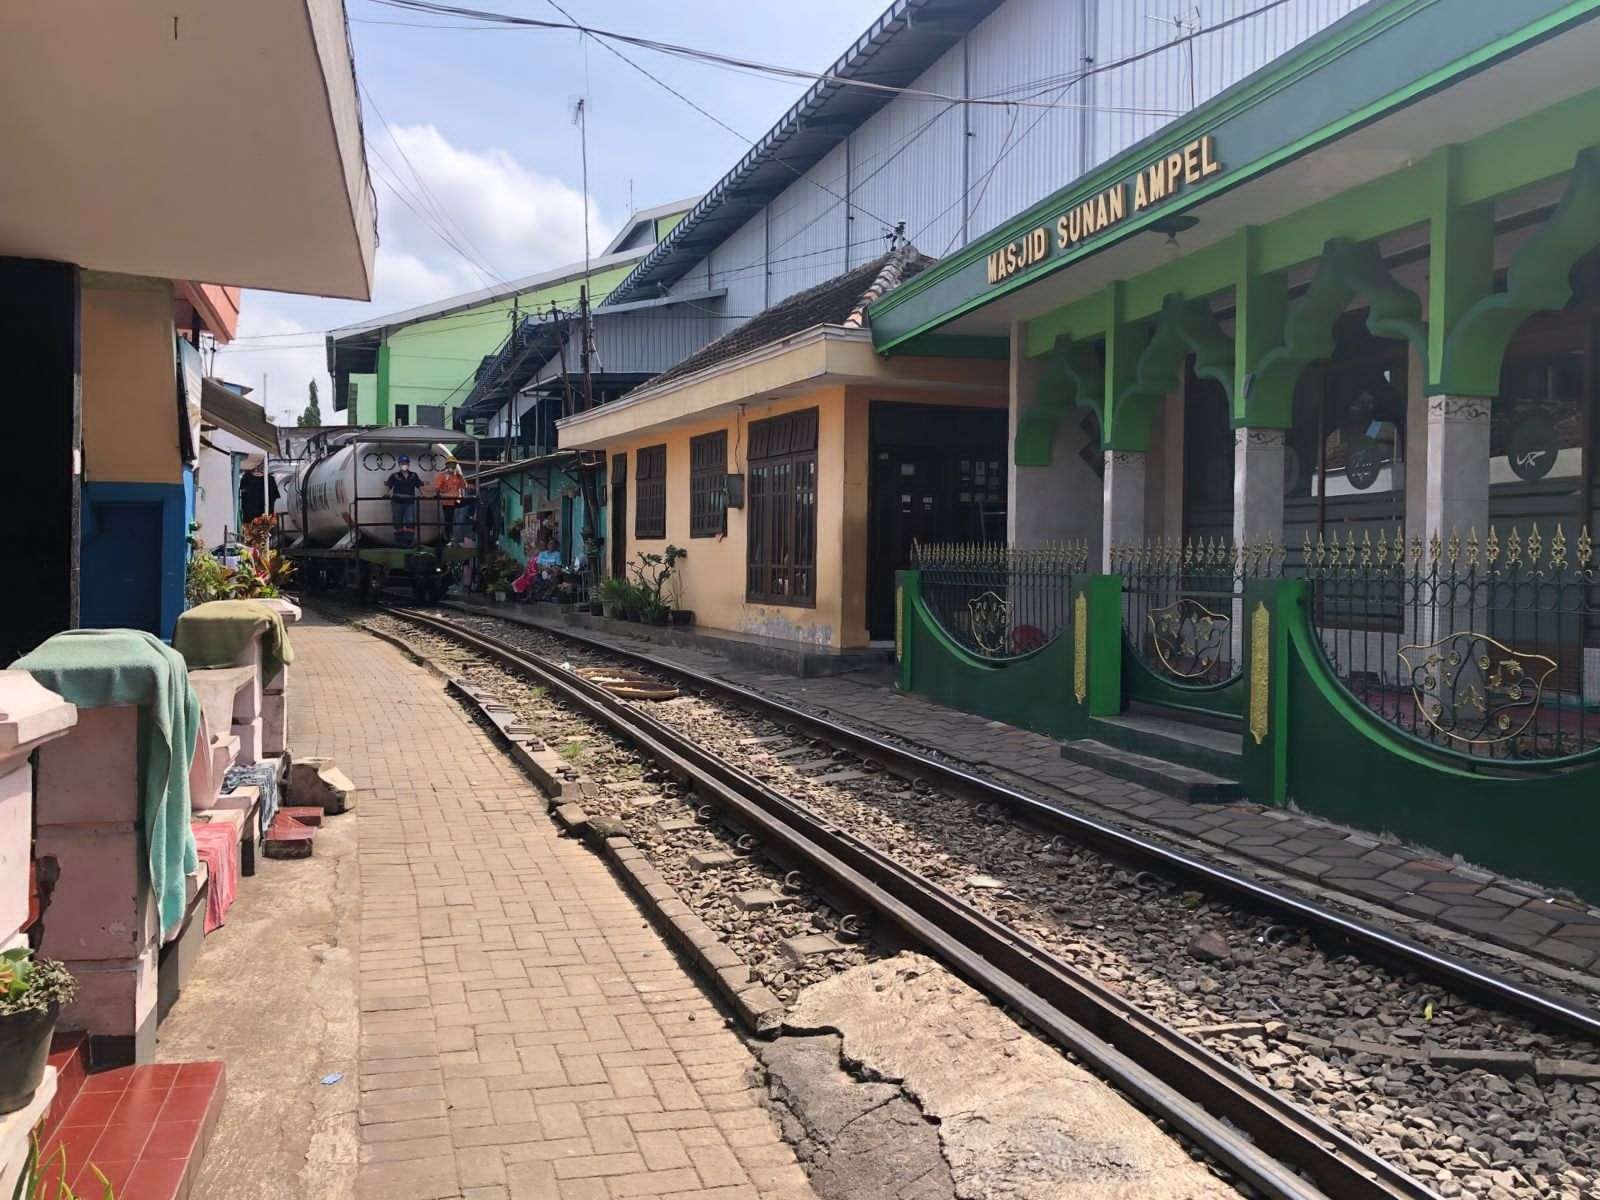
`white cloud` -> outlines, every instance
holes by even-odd
[[[326,370],[326,356],[319,333],[306,330],[302,323],[276,310],[272,302],[280,298],[270,293],[247,293],[240,314],[237,346],[219,348],[211,373],[224,380],[254,388],[250,398],[265,407],[269,419],[280,425],[296,425],[308,399],[308,383],[316,380],[324,423],[334,423],[341,418],[332,411],[330,379]]]
[[[358,304],[254,291],[245,292],[236,344],[218,351],[214,374],[251,387],[258,402],[265,382],[269,417],[281,424],[295,424],[306,402],[308,381],[317,380],[324,421],[335,421],[321,330],[375,318],[583,258],[583,193],[554,177],[531,170],[502,148],[470,149],[455,145],[430,124],[372,130],[369,161],[379,181],[380,242],[375,261],[372,302]],[[612,235],[590,201],[590,250],[597,255]],[[441,234],[458,243],[474,263],[452,248]],[[385,177],[400,187],[404,200],[380,180]]]
[[[404,200],[386,185],[380,185],[384,243],[460,280],[466,289],[485,286],[484,273],[506,279],[583,258],[584,205],[582,192],[557,179],[528,169],[504,149],[471,150],[454,145],[433,125],[395,126],[391,137],[379,136],[373,150],[374,171],[400,187]],[[590,249],[597,253],[609,236],[591,201]],[[446,243],[446,235],[466,252],[466,260]]]

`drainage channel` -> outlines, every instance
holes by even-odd
[[[994,920],[590,681],[525,651],[442,619],[410,610],[391,610],[395,615],[455,639],[501,664],[535,678],[582,712],[624,736],[695,792],[788,857],[806,862],[972,985],[1018,1014],[1264,1195],[1276,1197],[1430,1197],[1436,1193],[1334,1129],[1000,922]]]
[[[715,677],[700,674],[678,664],[572,631],[539,625],[530,630],[634,663],[755,711],[774,720],[793,723],[825,742],[879,763],[903,777],[924,779],[931,785],[1004,806],[1079,843],[1135,867],[1144,868],[1258,912],[1305,927],[1324,943],[1343,947],[1364,960],[1429,979],[1485,1006],[1527,1017],[1540,1026],[1600,1041],[1600,1013],[1495,973],[1470,962],[1155,841],[901,745],[893,741]],[[421,615],[409,610],[394,610],[411,620]]]

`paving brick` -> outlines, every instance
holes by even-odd
[[[648,924],[602,860],[551,823],[542,797],[433,676],[391,647],[355,630],[310,617],[295,629],[298,670],[306,695],[294,733],[297,753],[330,756],[365,792],[357,857],[361,991],[358,1200],[609,1200],[613,1196],[755,1196],[714,1126],[715,1119],[746,1113],[767,1122],[758,1093],[742,1089],[702,1099],[686,1068],[754,1061],[731,1035],[710,1055],[699,1038],[723,1017],[699,983]],[[705,1152],[710,1179],[690,1166],[689,1151]],[[717,1141],[690,1147],[683,1139],[706,1133]],[[309,721],[314,713],[339,713],[339,721]]]

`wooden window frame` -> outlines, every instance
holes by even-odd
[[[664,443],[653,446],[642,447],[635,451],[635,494],[634,537],[636,541],[666,539],[667,507],[667,448]]]
[[[818,465],[818,409],[812,407],[750,424],[746,505],[747,543],[746,602],[806,608],[816,607],[816,555],[819,470]]]
[[[690,438],[690,538],[723,537],[727,531],[727,494],[726,490],[728,437],[726,429]]]

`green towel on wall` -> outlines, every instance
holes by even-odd
[[[280,667],[293,662],[293,653],[281,616],[266,605],[250,600],[221,600],[202,604],[183,612],[177,622],[172,645],[182,654],[191,670],[232,666],[258,633],[262,639],[262,683],[274,677]]]
[[[140,821],[148,858],[150,880],[158,901],[163,935],[177,927],[185,908],[185,876],[199,867],[191,825],[191,803],[188,781],[200,719],[200,704],[189,682],[184,658],[148,632],[123,629],[76,629],[57,634],[11,665],[30,672],[41,685],[81,708],[139,705]]]

